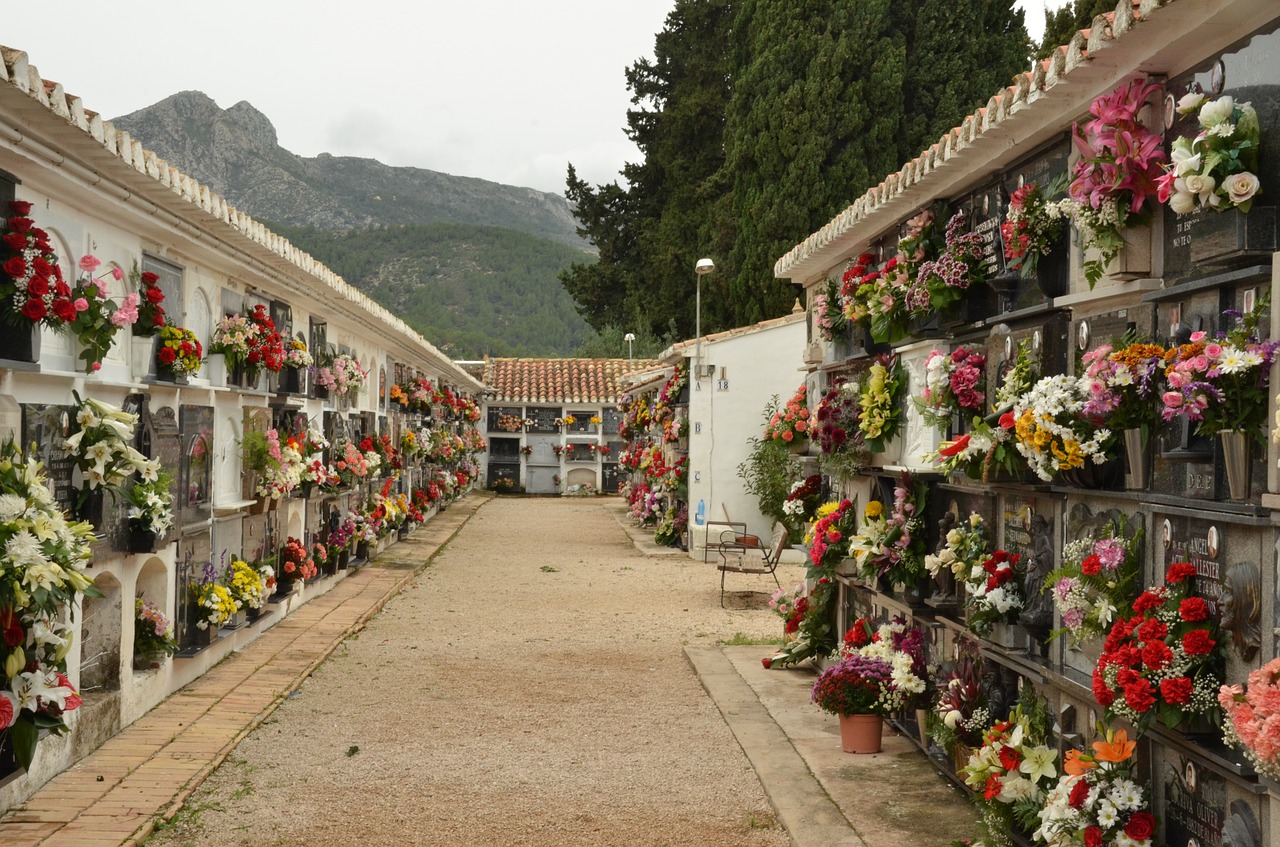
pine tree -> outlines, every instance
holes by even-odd
[[[1114,11],[1117,5],[1116,0],[1074,0],[1056,10],[1046,9],[1046,24],[1045,33],[1040,46],[1035,55],[1037,59],[1043,59],[1060,46],[1066,44],[1078,30],[1089,28],[1094,18],[1099,15]]]

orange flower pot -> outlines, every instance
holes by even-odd
[[[878,753],[881,749],[883,720],[882,716],[871,714],[839,715],[842,747],[844,752],[862,754]]]

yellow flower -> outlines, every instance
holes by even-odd
[[[880,517],[883,513],[883,505],[881,502],[873,500],[868,502],[865,511],[865,516],[869,519],[875,519]]]

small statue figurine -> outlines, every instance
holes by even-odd
[[[955,586],[955,577],[949,564],[940,568],[934,578],[935,590],[928,602],[932,606],[954,605],[957,601]],[[958,518],[954,510],[947,509],[938,522],[938,542],[935,548],[935,554],[941,554],[947,546],[947,536],[958,524]]]
[[[1053,568],[1052,532],[1049,522],[1043,515],[1035,514],[1030,519],[1031,551],[1025,561],[1024,591],[1025,603],[1018,623],[1042,641],[1052,627],[1053,611],[1051,594],[1045,588],[1045,580]]]

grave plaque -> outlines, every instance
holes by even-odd
[[[178,481],[178,510],[184,527],[211,520],[212,471],[214,422],[214,411],[212,407],[182,405],[179,410],[179,421],[180,455]]]
[[[979,235],[983,274],[989,279],[999,276],[1005,269],[1004,248],[1001,231],[1007,201],[1001,186],[997,184],[991,184],[960,203],[958,211],[965,211],[970,231]]]
[[[1212,618],[1219,618],[1221,614],[1223,563],[1227,559],[1229,533],[1226,525],[1217,522],[1173,515],[1159,515],[1155,516],[1156,540],[1161,546],[1157,549],[1157,558],[1164,566],[1157,576],[1160,583],[1171,564],[1187,561],[1196,568],[1196,593],[1205,599],[1210,607]]]
[[[1050,254],[1039,258],[1036,277],[1019,280],[1008,311],[1014,311],[1044,303],[1046,297],[1059,296],[1067,291],[1069,280],[1071,241],[1071,228],[1065,225]],[[1009,174],[1003,185],[1006,210],[1007,198],[1028,183],[1035,183],[1044,193],[1053,181],[1067,173],[1071,148],[1068,136],[1064,134],[1009,170]]]
[[[1172,847],[1222,847],[1228,795],[1226,780],[1208,768],[1185,756],[1174,755],[1166,751],[1160,780],[1163,793],[1165,835],[1164,842]]]
[[[47,477],[48,485],[56,503],[65,511],[73,512],[76,502],[76,493],[74,481],[76,462],[74,454],[67,449],[65,440],[79,428],[76,422],[76,406],[33,404],[21,404],[23,419],[21,445],[43,463]]]

